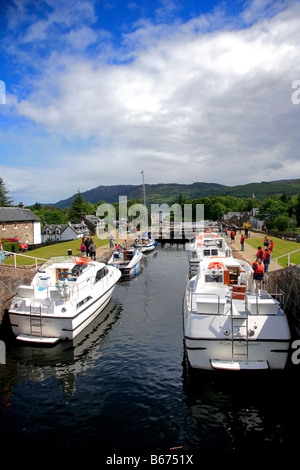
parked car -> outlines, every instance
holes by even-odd
[[[28,248],[27,244],[22,241],[21,240],[20,238],[16,237],[11,237],[13,238],[8,238],[2,239],[3,242],[7,241],[8,242],[14,243],[18,243],[19,247],[19,251],[24,251],[28,250]]]

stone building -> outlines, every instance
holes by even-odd
[[[23,204],[21,202],[18,207],[0,207],[0,239],[13,238],[19,238],[23,242],[29,245],[34,244],[41,244],[41,222],[39,217],[29,209],[25,209]]]

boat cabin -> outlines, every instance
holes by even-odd
[[[200,267],[197,278],[197,283],[201,282],[202,287],[208,288],[220,288],[224,287],[226,288],[236,286],[242,286],[249,287],[249,281],[251,273],[247,267],[247,266],[237,262],[232,258],[227,258],[217,258],[204,262],[200,262]]]

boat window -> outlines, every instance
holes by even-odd
[[[218,249],[212,249],[211,253],[212,255],[213,256],[217,256],[218,254]]]
[[[98,271],[95,278],[95,282],[97,282],[104,278],[108,273],[108,268],[105,266],[103,267],[99,270]]]
[[[203,255],[206,256],[210,256],[210,250],[208,249],[204,249],[203,251]]]
[[[87,302],[93,297],[89,296],[87,297],[79,302],[78,304],[77,302],[76,308],[78,308]]]

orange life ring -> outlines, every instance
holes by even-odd
[[[211,262],[209,265],[209,269],[224,269],[224,264],[220,262]]]

